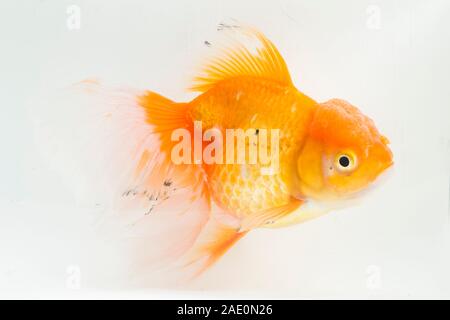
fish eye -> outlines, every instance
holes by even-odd
[[[350,164],[350,160],[348,156],[347,155],[343,155],[339,157],[339,162],[340,166],[345,168],[349,166]]]
[[[356,158],[354,154],[349,152],[347,153],[341,153],[336,156],[335,165],[336,168],[341,172],[349,172],[355,169],[356,167]]]

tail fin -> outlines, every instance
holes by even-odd
[[[168,265],[184,254],[191,248],[210,217],[210,198],[201,166],[188,164],[174,165],[170,158],[170,137],[173,129],[190,127],[186,115],[189,105],[173,102],[155,93],[106,88],[95,81],[84,81],[58,94],[44,95],[39,106],[33,106],[32,114],[35,124],[35,139],[39,149],[51,168],[58,171],[80,204],[91,206],[104,213],[103,220],[114,228],[113,237],[120,237],[126,245],[125,255],[131,254],[134,268],[149,274],[158,267]]]
[[[178,258],[174,266],[174,270],[182,270],[183,274],[179,279],[190,279],[195,278],[211,266],[247,232],[240,232],[238,223],[226,223],[219,218],[227,214],[217,208],[213,214],[210,206],[207,188],[204,182],[203,171],[199,165],[185,164],[174,165],[170,162],[162,161],[160,166],[169,165],[173,178],[177,180],[177,185],[192,186],[195,190],[200,187],[202,196],[208,199],[208,219],[195,231],[196,236],[195,241],[186,242],[182,250],[178,251]],[[155,93],[148,92],[138,100],[146,111],[148,121],[154,128],[154,132],[159,136],[161,153],[169,158],[173,144],[169,136],[175,129],[184,128],[192,133],[193,129],[192,124],[187,118],[186,114],[189,109],[189,104],[175,103]],[[164,177],[157,174],[166,171],[159,168],[151,175],[157,175],[152,181],[157,181]],[[192,211],[200,210],[191,206],[185,209]],[[171,237],[180,237],[176,233]]]
[[[183,103],[176,103],[155,93],[148,91],[141,95],[137,99],[139,106],[145,110],[145,122],[149,125],[149,130],[148,134],[156,137],[157,144],[153,146],[149,146],[140,156],[138,164],[135,171],[135,180],[151,188],[165,187],[174,185],[179,188],[191,188],[196,191],[204,189],[205,185],[205,181],[201,166],[187,163],[175,164],[171,158],[171,152],[174,142],[170,139],[173,131],[179,129],[186,129],[192,132],[192,124],[187,117],[187,112],[189,109],[189,104]]]
[[[210,216],[210,200],[203,170],[200,165],[188,164],[174,164],[171,160],[171,151],[173,144],[171,140],[171,135],[174,130],[182,128],[192,130],[192,126],[186,115],[189,105],[185,103],[176,103],[155,93],[148,91],[138,97],[138,103],[145,111],[145,120],[148,124],[150,129],[149,133],[157,138],[157,145],[150,146],[141,154],[134,173],[134,185],[139,187],[132,194],[128,194],[127,208],[132,208],[142,201],[148,201],[148,207],[143,210],[139,219],[139,227],[142,231],[140,242],[142,242],[142,248],[136,252],[140,266],[145,269],[152,265],[164,265],[180,257],[193,245]],[[150,250],[151,244],[157,244],[157,248]],[[148,220],[150,216],[156,218]]]

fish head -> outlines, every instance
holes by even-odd
[[[393,165],[393,154],[389,147],[389,140],[378,131],[373,121],[359,110],[346,101],[338,99],[333,99],[324,103],[318,104],[316,109],[303,145],[297,159],[297,170],[299,181],[300,194],[304,197],[313,199],[326,200],[342,199],[355,197],[358,193],[364,190],[382,174],[387,169]]]

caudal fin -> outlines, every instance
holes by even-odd
[[[172,161],[160,161],[157,169],[152,171],[152,181],[160,183],[167,175],[160,172],[171,172],[171,176],[175,185],[187,188],[192,188],[191,192],[185,195],[200,199],[191,204],[184,202],[185,210],[194,216],[198,216],[203,211],[202,219],[196,218],[203,223],[195,223],[195,227],[187,220],[184,231],[189,233],[193,236],[188,240],[180,238],[179,234],[172,232],[169,236],[178,241],[176,253],[177,258],[171,270],[182,271],[181,279],[192,279],[199,275],[211,266],[247,232],[240,232],[238,224],[226,223],[218,217],[227,213],[217,209],[211,210],[209,195],[201,165],[185,164],[174,165]],[[147,120],[153,127],[154,132],[159,136],[160,145],[159,149],[165,160],[170,156],[174,143],[170,138],[171,133],[177,129],[187,129],[193,137],[192,124],[187,118],[188,104],[175,103],[157,94],[148,91],[146,94],[140,97],[139,102],[146,111]],[[143,162],[149,163],[147,155],[140,163],[139,168],[141,174],[147,172],[146,165],[142,166]],[[163,242],[164,235],[160,235],[159,241]],[[199,208],[198,203],[206,207]],[[168,208],[173,207],[169,204]],[[172,201],[179,201],[174,199]]]
[[[114,224],[113,236],[123,239],[134,269],[142,273],[151,274],[155,268],[165,267],[187,252],[194,244],[210,217],[210,198],[201,166],[188,164],[174,165],[170,157],[170,139],[172,131],[179,128],[189,128],[189,123],[186,118],[187,104],[177,103],[151,92],[107,88],[94,81],[85,81],[57,94],[43,96],[39,107],[35,106],[33,113],[36,127],[36,142],[44,157],[52,168],[59,172],[68,186],[72,189],[79,203],[101,209],[103,221]]]

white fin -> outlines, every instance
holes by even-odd
[[[133,90],[107,88],[92,80],[86,80],[55,94],[45,95],[33,106],[32,114],[35,125],[35,140],[39,149],[51,168],[60,173],[64,181],[74,193],[79,204],[84,206],[101,207],[104,214],[102,218],[116,230],[114,236],[124,240],[133,256],[133,266],[141,272],[151,273],[154,268],[167,265],[189,250],[209,219],[210,211],[209,195],[205,186],[203,172],[196,167],[174,168],[166,154],[160,150],[162,137],[149,122],[148,111],[140,102],[141,97],[149,96],[148,92]],[[160,103],[176,104],[161,97]],[[157,100],[157,94],[150,98]]]

